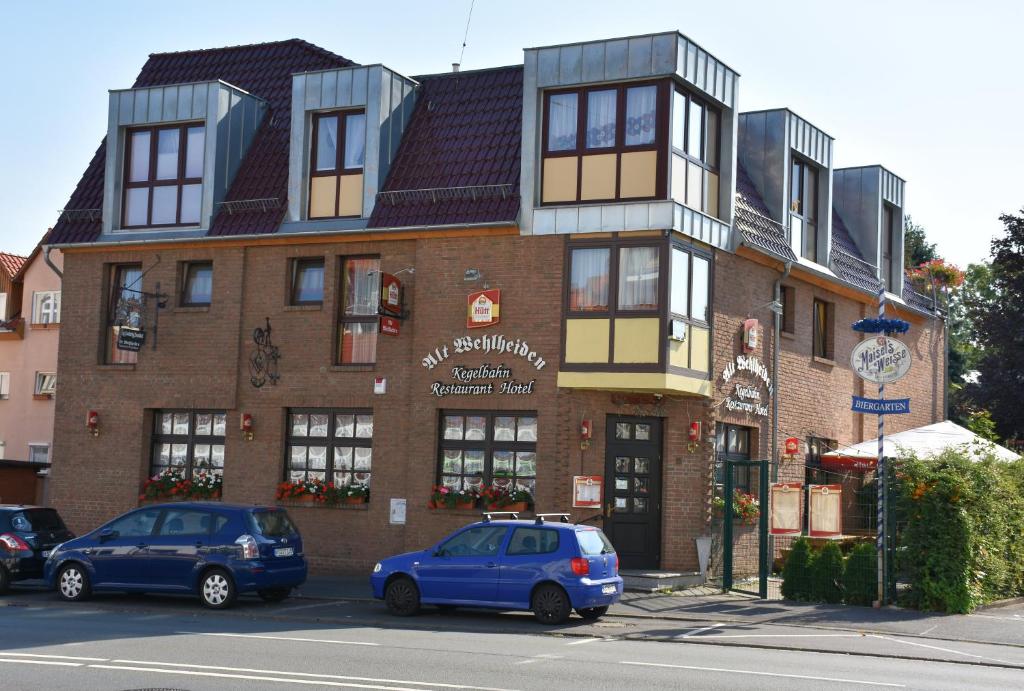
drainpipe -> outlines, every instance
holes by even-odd
[[[790,273],[792,262],[786,261],[782,274],[774,281],[774,302],[772,308],[773,314],[774,330],[772,380],[773,391],[772,404],[772,425],[771,440],[772,450],[771,454],[772,462],[771,482],[778,481],[779,460],[778,447],[779,415],[779,380],[778,376],[780,355],[781,323],[783,316],[781,306],[781,297],[782,281],[786,279]]]
[[[42,249],[42,254],[44,261],[47,265],[61,280],[63,277],[62,271],[54,264],[49,255],[53,247],[49,245],[44,245]]]

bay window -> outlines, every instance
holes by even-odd
[[[337,360],[339,364],[375,364],[379,321],[380,287],[380,257],[349,257],[342,260],[342,303],[340,308],[338,334],[339,343]]]
[[[607,311],[609,307],[609,285],[610,265],[609,260],[611,249],[607,247],[581,248],[571,250],[571,263],[569,301],[568,305],[569,311],[591,311],[600,312]]]
[[[366,116],[364,111],[337,111],[313,115],[313,125],[310,170],[310,184],[308,218],[357,217],[362,215],[363,170],[365,157],[366,127]]]
[[[607,244],[593,246],[581,244],[569,247],[570,259],[567,312],[603,313],[657,310],[659,305],[659,289],[661,254],[661,245]],[[614,303],[611,305],[609,287],[612,283],[616,286]]]
[[[202,189],[205,151],[205,126],[200,123],[187,123],[176,125],[128,129],[126,136],[127,143],[122,223],[123,228],[199,225],[201,218]]]
[[[673,92],[672,112],[672,196],[675,201],[717,218],[720,212],[719,195],[720,112],[712,106],[701,101],[687,92],[677,90]]]
[[[571,203],[606,201],[618,199],[654,199],[664,194],[664,126],[661,120],[667,109],[668,86],[667,82],[599,86],[568,91],[548,92],[545,97],[542,203]]]
[[[658,308],[659,250],[656,246],[640,246],[638,247],[623,247],[619,249],[619,276],[617,306],[620,311],[643,310],[650,310]]]
[[[536,447],[538,428],[536,412],[442,411],[438,463],[438,484],[455,490],[472,489],[479,491],[488,486],[524,489],[535,497],[537,466]]]

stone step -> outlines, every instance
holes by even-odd
[[[662,590],[670,590],[686,588],[703,584],[704,580],[700,572],[687,572],[652,570],[619,570],[624,582],[624,589],[628,591],[647,592],[654,592]]]

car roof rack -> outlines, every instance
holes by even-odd
[[[539,513],[534,515],[536,515],[536,519],[535,524],[540,525],[545,522],[545,518],[550,517],[559,517],[559,521],[562,523],[569,523],[570,513]]]
[[[492,516],[511,516],[511,520],[518,520],[518,512],[501,512],[489,511],[482,514],[484,518],[483,522],[488,523],[492,521]]]

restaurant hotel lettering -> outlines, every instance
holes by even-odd
[[[914,291],[902,272],[905,181],[881,165],[835,168],[833,137],[789,109],[739,113],[740,73],[682,33],[672,32],[526,49],[518,66],[406,77],[376,62],[388,55],[358,56],[364,65],[301,40],[150,55],[132,86],[109,91],[109,129],[92,133],[99,147],[53,228],[49,243],[64,253],[64,284],[51,500],[79,533],[139,503],[145,481],[162,473],[215,474],[223,501],[286,505],[302,531],[314,570],[361,570],[383,555],[424,547],[477,514],[430,505],[434,486],[471,490],[519,487],[532,495],[528,513],[571,511],[573,520],[603,527],[618,549],[623,568],[697,571],[695,538],[708,534],[723,459],[776,459],[775,439],[799,438],[800,454],[780,460],[779,478],[800,480],[820,449],[874,438],[875,418],[850,411],[850,397],[877,394],[850,369],[850,353],[860,338],[848,325],[875,312],[879,286],[885,284],[890,315],[910,321],[911,371],[885,394],[913,400],[912,413],[890,418],[887,432],[942,420],[943,324],[931,301]],[[370,487],[365,502],[278,502],[276,491],[282,482]],[[391,501],[406,500],[405,522],[392,522]]]

